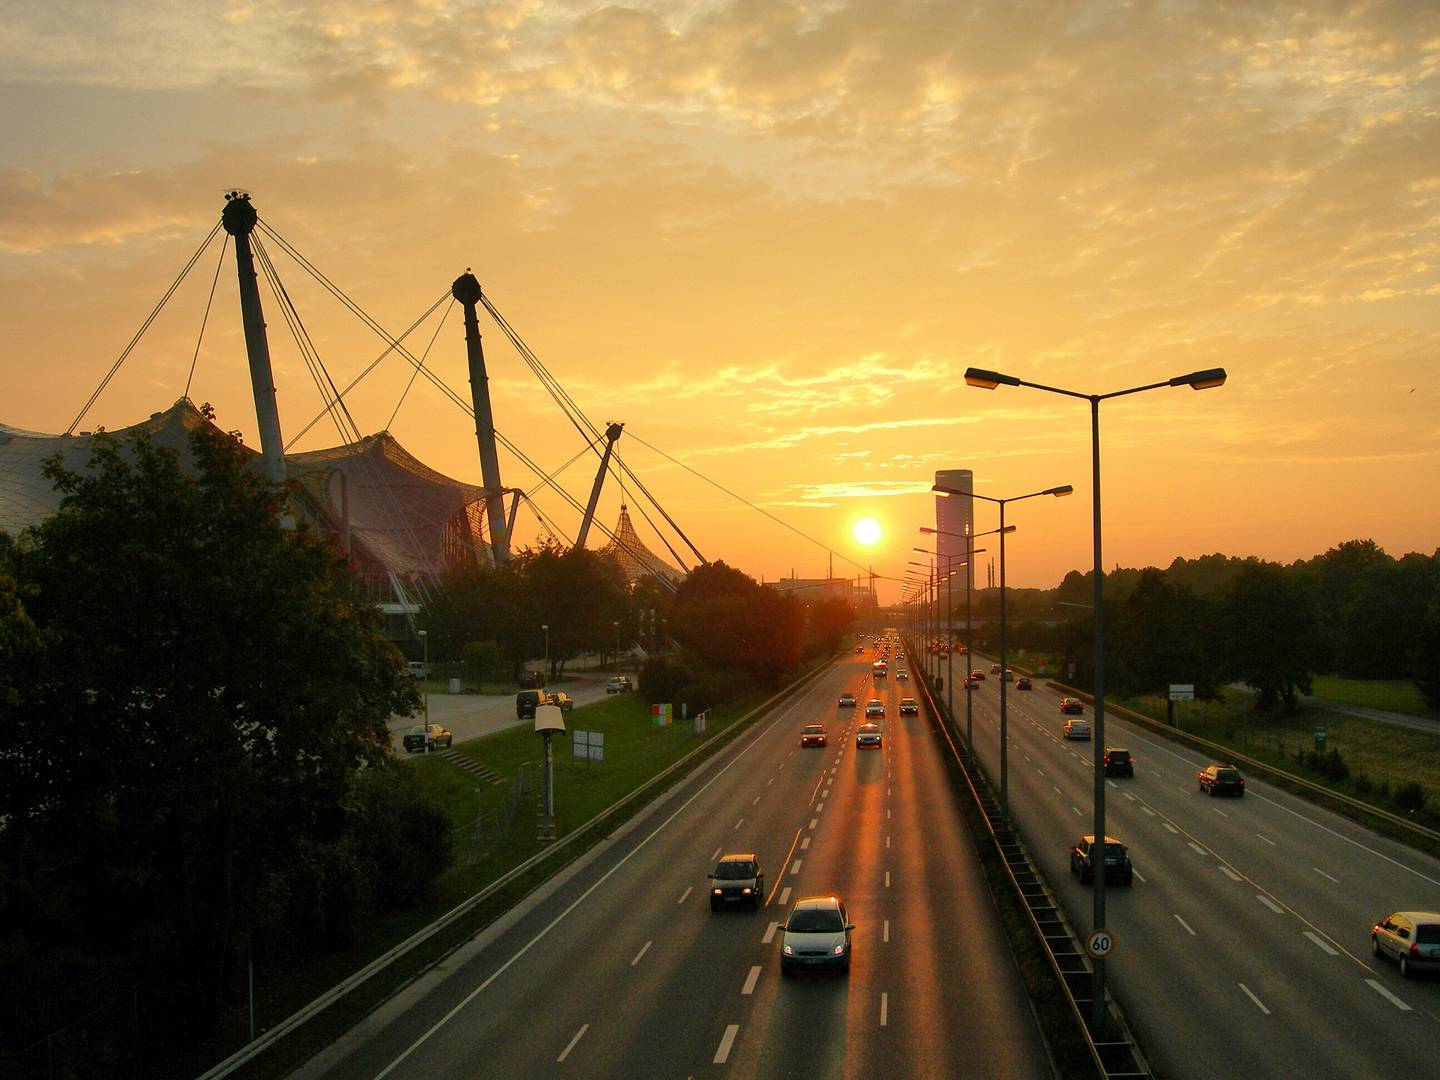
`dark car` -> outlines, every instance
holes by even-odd
[[[972,670],[970,678],[973,680],[981,681],[985,680],[986,676],[984,671],[978,668]]]
[[[535,719],[537,707],[549,703],[549,695],[542,689],[525,689],[518,692],[516,696],[516,714],[518,719]]]
[[[827,737],[825,727],[820,724],[809,724],[802,727],[802,747],[808,747],[813,746],[822,747],[827,745]]]
[[[1373,925],[1371,931],[1372,951],[1376,957],[1392,956],[1397,960],[1401,977],[1409,978],[1413,972],[1440,969],[1440,913],[1407,911],[1393,913]]]
[[[1232,794],[1243,797],[1245,782],[1237,767],[1231,764],[1222,764],[1212,763],[1197,773],[1199,788],[1202,792],[1208,792],[1212,797],[1221,794]]]
[[[1134,777],[1134,765],[1132,756],[1128,749],[1112,747],[1106,747],[1104,753],[1104,770],[1106,776]]]
[[[1016,690],[1022,690],[1029,691],[1033,689],[1031,677],[1026,676],[1022,676],[1017,679],[1015,686]]]
[[[918,701],[913,698],[907,697],[900,700],[899,707],[899,716],[919,716]]]
[[[1133,883],[1133,868],[1125,844],[1107,835],[1103,857],[1105,880],[1129,886]],[[1093,835],[1086,835],[1071,849],[1070,858],[1071,872],[1079,875],[1082,884],[1093,883],[1094,873],[1093,859],[1096,847]]]
[[[841,694],[839,698],[839,707],[856,707],[856,697],[852,694],[847,692]]]
[[[763,871],[755,853],[732,853],[723,855],[717,863],[714,872],[708,876],[712,883],[710,890],[710,904],[712,912],[730,904],[748,905],[752,910],[758,910],[763,901],[764,891]]]
[[[1080,699],[1071,697],[1065,697],[1060,699],[1059,705],[1060,711],[1064,714],[1084,715],[1084,707],[1083,703]]]
[[[424,750],[432,750],[440,746],[449,747],[453,746],[453,732],[437,723],[412,727],[403,737],[403,746],[406,751],[413,752]]]

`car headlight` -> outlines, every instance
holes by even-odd
[[[793,955],[793,951],[792,946],[788,943],[783,945],[782,951],[786,956]]]
[[[712,895],[719,896],[723,895],[723,890],[717,887],[712,889]]]
[[[842,943],[834,947],[832,951],[834,955],[839,956],[844,954],[846,950],[846,945]]]
[[[743,887],[741,891],[742,891],[742,895],[750,895],[753,891],[751,887]]]

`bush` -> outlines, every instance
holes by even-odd
[[[1412,781],[1396,789],[1394,796],[1394,802],[1403,811],[1410,813],[1416,813],[1422,809],[1427,799],[1427,794],[1424,788],[1417,782]]]
[[[1306,768],[1328,779],[1338,781],[1346,779],[1349,775],[1349,769],[1337,748],[1332,747],[1323,754],[1302,747],[1296,750],[1296,761]]]

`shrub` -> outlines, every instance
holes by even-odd
[[[1408,813],[1414,813],[1422,810],[1427,798],[1427,794],[1424,788],[1417,782],[1412,781],[1397,788],[1394,795],[1394,802],[1402,810]]]

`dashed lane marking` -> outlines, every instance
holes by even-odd
[[[589,1025],[588,1023],[581,1026],[577,1032],[566,1046],[557,1059],[557,1063],[563,1063],[588,1029]]]
[[[677,905],[682,905],[693,891],[693,886],[686,887],[686,889],[677,901]]]
[[[1240,988],[1250,999],[1262,1013],[1268,1016],[1272,1013],[1249,988],[1244,983],[1237,983]]]
[[[1338,951],[1331,947],[1323,938],[1311,931],[1308,930],[1303,933],[1314,944],[1329,956],[1338,956]]]
[[[1366,982],[1378,993],[1385,998],[1402,1011],[1413,1011],[1410,1006],[1391,992],[1376,980],[1367,978]]]
[[[772,942],[780,924],[772,921],[768,925],[767,929],[762,939],[762,943],[767,945]]]
[[[751,967],[745,983],[741,992],[743,996],[747,996],[752,995],[761,972],[761,967],[757,965]]]
[[[727,1060],[739,1030],[739,1024],[732,1024],[727,1026],[713,1060],[713,1064],[724,1064]]]
[[[1183,929],[1192,936],[1196,936],[1196,933],[1182,917],[1178,913],[1174,915],[1174,917]]]
[[[635,967],[651,947],[653,941],[647,941],[642,947],[631,962],[630,966]]]

